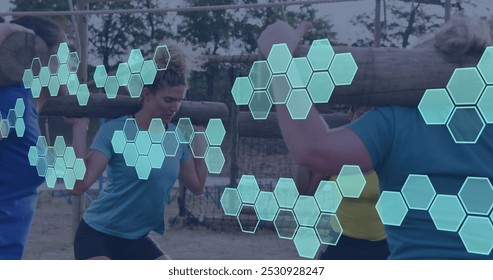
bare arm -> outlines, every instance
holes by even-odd
[[[191,154],[190,158],[181,164],[179,178],[184,182],[191,192],[197,195],[201,195],[204,191],[205,183],[207,176],[208,171],[204,159],[198,158],[193,158]],[[204,150],[208,144],[204,141],[193,141],[194,149],[200,150]],[[200,126],[194,126],[194,130],[199,132],[203,132],[204,128]]]

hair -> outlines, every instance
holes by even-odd
[[[64,32],[62,28],[55,22],[47,18],[35,16],[22,16],[24,17],[17,18],[11,21],[11,22],[25,27],[33,30],[36,35],[42,38],[47,45],[49,49],[54,49],[52,48],[58,47],[59,44],[64,41]]]

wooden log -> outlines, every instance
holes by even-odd
[[[103,94],[91,94],[87,106],[79,106],[76,96],[66,96],[49,99],[42,107],[40,111],[40,116],[54,116],[77,117],[116,118],[123,115],[132,114],[138,111],[140,107],[138,100],[127,96],[119,96],[115,99],[109,99]],[[228,120],[229,112],[226,104],[217,102],[205,102],[183,101],[181,108],[172,120],[172,122],[176,122],[180,118],[187,117],[191,119],[192,123],[202,125],[207,124],[210,118],[221,118],[224,122]]]

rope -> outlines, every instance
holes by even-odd
[[[7,16],[24,16],[28,15],[35,16],[57,16],[80,15],[90,15],[113,14],[149,13],[163,13],[176,12],[180,13],[206,11],[214,11],[234,9],[246,9],[276,7],[284,7],[294,5],[298,5],[319,4],[326,3],[347,2],[362,1],[360,0],[307,0],[305,1],[296,1],[277,3],[273,3],[257,4],[259,3],[247,4],[221,5],[189,7],[167,8],[139,9],[126,9],[104,10],[90,10],[68,11],[27,11],[5,12],[0,13],[0,17]]]

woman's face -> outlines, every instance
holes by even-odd
[[[186,95],[187,87],[185,86],[176,86],[172,87],[166,87],[157,91],[154,95],[149,91],[144,97],[144,101],[142,109],[143,110],[147,111],[152,118],[160,118],[164,123],[168,124],[180,108],[181,103],[184,99]]]

